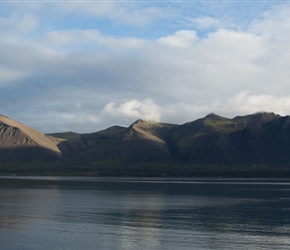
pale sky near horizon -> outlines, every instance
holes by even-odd
[[[180,124],[198,119],[212,112],[228,118],[263,111],[274,112],[284,116],[290,114],[290,1],[237,1],[209,1],[205,0],[189,1],[59,1],[0,1],[0,113],[45,133],[66,131],[85,132],[94,132],[113,125],[128,126],[137,119],[152,120]]]

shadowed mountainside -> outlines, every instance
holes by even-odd
[[[75,156],[74,159],[85,161],[87,160],[94,161],[110,161],[121,164],[125,164],[135,162],[144,162],[157,161],[170,160],[171,154],[167,140],[170,130],[174,125],[149,122],[138,120],[129,127],[128,128],[116,127],[112,127],[102,131],[89,135],[82,136],[85,141],[94,141],[95,146]]]
[[[218,116],[214,114],[210,114],[204,118],[180,126],[173,130],[171,136],[178,161],[182,162],[202,164],[227,165],[243,165],[264,164],[277,165],[285,164],[289,165],[288,161],[282,160],[285,156],[285,150],[282,149],[287,143],[287,138],[279,137],[276,134],[282,132],[280,127],[277,127],[276,133],[269,128],[270,124],[278,125],[278,121],[282,122],[284,118],[272,113],[256,113],[258,114],[249,115],[242,117],[237,117],[230,119]],[[271,151],[274,146],[276,151]],[[288,144],[287,150],[290,149]],[[286,132],[287,129],[282,131]]]
[[[23,161],[48,161],[55,160],[62,157],[62,153],[58,147],[59,141],[54,138],[45,135],[18,122],[12,120],[6,116],[0,115],[0,162],[7,162],[14,161],[12,162]]]
[[[273,113],[268,113],[264,112],[245,116],[238,116],[232,119],[225,118],[214,114],[210,114],[203,118],[181,125],[158,123],[139,120],[127,128],[114,126],[105,130],[90,134],[74,134],[73,139],[65,133],[51,135],[67,139],[62,145],[66,148],[70,148],[73,153],[71,157],[75,160],[85,162],[109,162],[117,164],[145,163],[156,162],[172,162],[190,164],[230,165],[235,166],[267,165],[274,166],[290,166],[290,158],[289,153],[290,149],[289,138],[290,140],[289,120],[288,116],[282,117]]]
[[[136,166],[144,164],[151,165],[156,163],[161,164],[194,164],[200,166],[249,166],[260,165],[274,167],[290,167],[290,116],[282,117],[273,113],[264,112],[245,116],[238,116],[232,119],[225,118],[214,114],[210,114],[203,118],[180,125],[168,124],[138,120],[128,127],[114,126],[98,132],[83,134],[68,132],[45,135],[10,119],[4,116],[0,116],[0,156],[2,162],[17,161],[48,161],[65,159],[73,165],[108,166]]]

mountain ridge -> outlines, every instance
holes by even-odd
[[[90,166],[94,169],[98,166],[116,166],[120,167],[146,165],[151,166],[155,164],[168,165],[192,164],[198,166],[226,166],[231,167],[246,166],[250,167],[254,166],[285,167],[290,169],[290,117],[267,112],[253,114],[231,118],[227,118],[211,113],[204,117],[181,125],[149,121],[138,119],[128,127],[112,126],[106,129],[92,133],[82,133],[68,132],[54,133],[45,135],[5,116],[0,115],[0,162],[21,162],[25,161],[54,162],[65,161],[67,165],[82,166]]]

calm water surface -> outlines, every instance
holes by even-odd
[[[290,249],[290,180],[203,179],[108,178],[40,177],[0,177],[0,249],[10,250],[59,249],[77,250],[82,249],[214,249]]]

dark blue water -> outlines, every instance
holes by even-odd
[[[290,249],[290,180],[207,179],[154,179],[106,178],[36,177],[10,178],[0,177],[0,249],[10,250],[59,249],[77,250],[82,249],[187,249]]]

